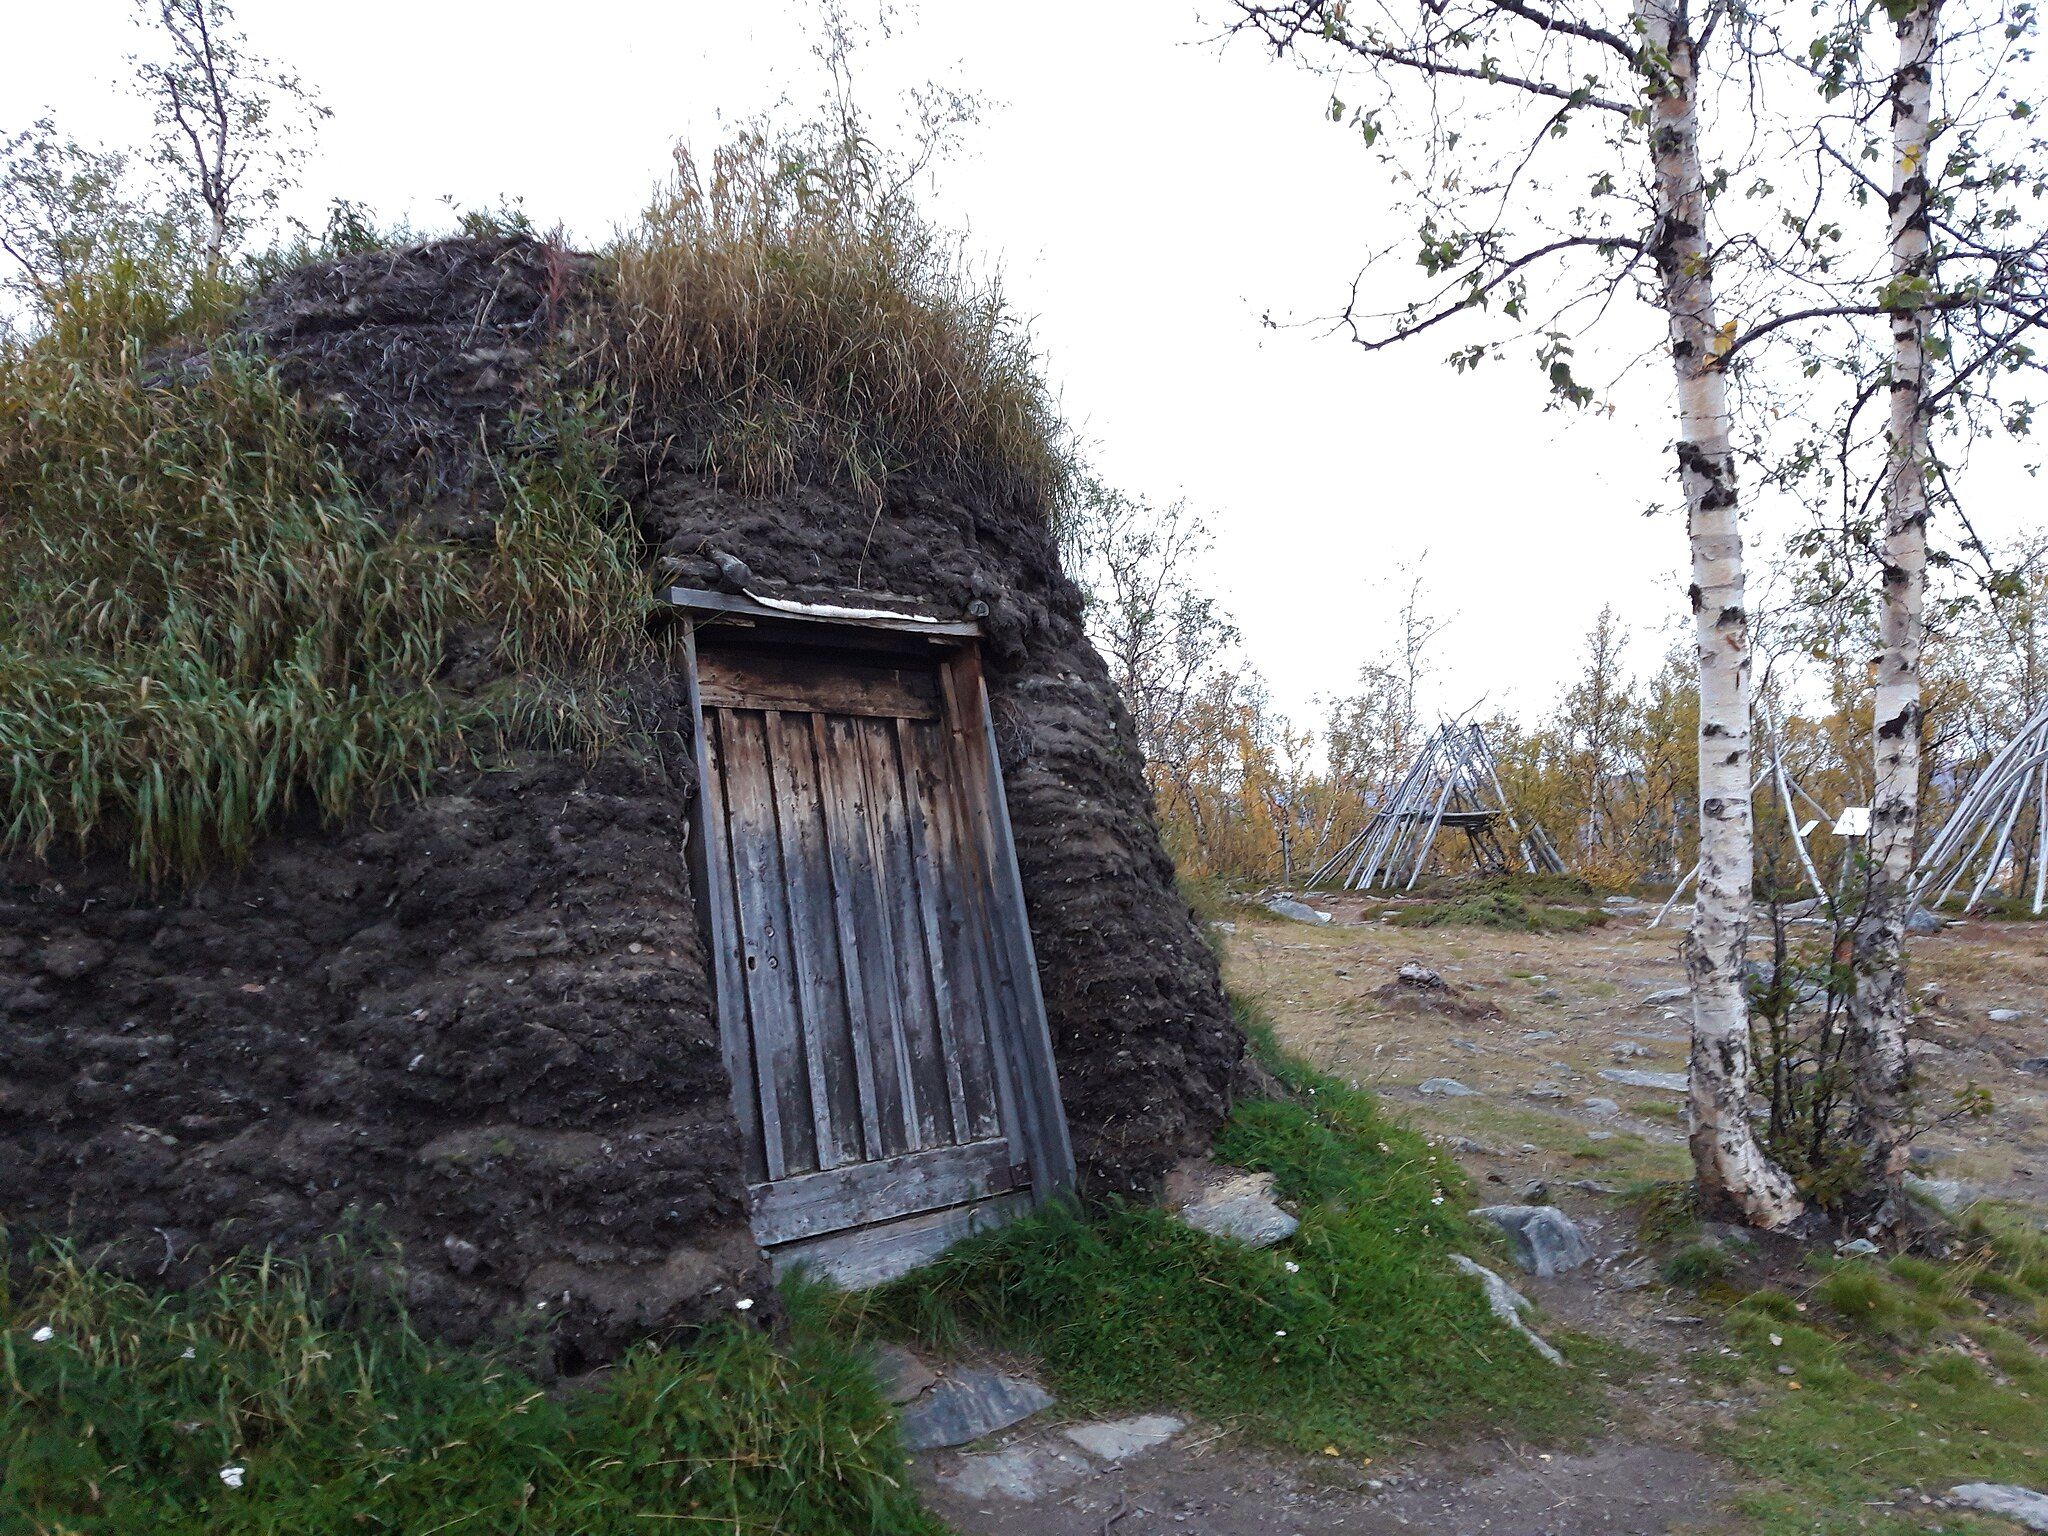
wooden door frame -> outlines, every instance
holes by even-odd
[[[1009,994],[1018,1028],[997,1031],[997,1080],[1031,1175],[1032,1201],[1041,1205],[1075,1185],[1075,1163],[1063,1107],[979,651],[980,625],[971,621],[934,621],[876,610],[780,608],[738,595],[676,587],[665,594],[683,622],[684,675],[695,775],[686,809],[691,832],[686,852],[733,1103],[743,1134],[761,1136],[754,1066],[746,1046],[744,987],[738,969],[737,923],[723,828],[704,803],[710,765],[698,673],[699,628],[744,630],[765,641],[872,656],[913,656],[932,662],[939,674],[952,764],[964,785],[976,835],[969,840],[994,906],[985,916],[992,934],[999,992]]]

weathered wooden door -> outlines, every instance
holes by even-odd
[[[1072,1175],[999,782],[992,770],[981,687],[971,648],[937,660],[922,654],[855,654],[803,645],[721,644],[714,629],[696,644],[704,848],[715,908],[710,928],[724,1047],[747,1149],[754,1230],[780,1268],[799,1260],[850,1284],[870,1283],[908,1268],[968,1232],[1001,1219]]]

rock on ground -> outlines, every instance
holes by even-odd
[[[1071,1426],[1064,1430],[1065,1437],[1097,1460],[1118,1463],[1167,1443],[1186,1427],[1184,1420],[1168,1415],[1145,1415],[1119,1420]]]
[[[1688,1079],[1686,1073],[1633,1069],[1603,1069],[1597,1074],[1603,1079],[1627,1086],[1681,1093],[1688,1091]]]
[[[1176,1214],[1189,1225],[1212,1236],[1234,1240],[1255,1248],[1268,1248],[1292,1236],[1300,1224],[1295,1217],[1279,1207],[1274,1198],[1274,1175],[1269,1172],[1236,1174],[1206,1186],[1181,1203]]]
[[[1490,1308],[1494,1315],[1524,1337],[1547,1360],[1556,1365],[1564,1365],[1562,1356],[1527,1324],[1520,1313],[1529,1306],[1527,1299],[1493,1271],[1461,1254],[1452,1254],[1451,1261],[1460,1270],[1479,1279]]]
[[[2048,1532],[2048,1495],[2014,1485],[1971,1483],[1952,1488],[1949,1498],[1969,1508],[2010,1520],[2036,1532]]]
[[[1471,1088],[1455,1079],[1444,1077],[1439,1077],[1426,1080],[1419,1085],[1418,1092],[1431,1096],[1458,1097],[1479,1096],[1479,1091]]]
[[[967,1455],[935,1473],[940,1484],[968,1499],[979,1501],[995,1496],[1030,1504],[1071,1487],[1096,1470],[1086,1458],[1051,1443],[1034,1441],[1008,1446],[996,1451]]]
[[[1542,1278],[1574,1270],[1593,1260],[1593,1250],[1576,1224],[1562,1210],[1550,1205],[1502,1205],[1477,1208],[1472,1214],[1492,1223],[1507,1235],[1515,1261],[1523,1268]]]
[[[1287,897],[1274,897],[1264,903],[1266,910],[1277,916],[1294,921],[1316,924],[1328,924],[1332,920],[1330,914],[1319,911],[1300,901]]]
[[[962,1367],[951,1369],[903,1410],[900,1430],[902,1445],[912,1451],[937,1449],[965,1444],[1020,1422],[1053,1405],[1054,1398],[1035,1382],[982,1368]]]

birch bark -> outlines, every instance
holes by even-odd
[[[1730,417],[1715,307],[1697,119],[1697,63],[1684,0],[1636,0],[1636,15],[1647,53],[1648,127],[1657,218],[1654,254],[1668,323],[1680,413],[1677,451],[1687,508],[1700,684],[1700,864],[1693,925],[1685,943],[1693,1016],[1690,1062],[1691,1150],[1702,1194],[1733,1204],[1751,1224],[1779,1229],[1802,1215],[1803,1205],[1790,1179],[1758,1144],[1747,1115],[1750,1047],[1743,969],[1752,887],[1749,645]]]
[[[1894,1180],[1904,1172],[1903,1099],[1909,1076],[1904,934],[1918,807],[1929,446],[1925,395],[1926,301],[1932,275],[1927,203],[1931,92],[1941,0],[1922,0],[1897,21],[1898,57],[1892,84],[1894,160],[1890,213],[1891,280],[1887,288],[1893,345],[1879,641],[1873,715],[1874,784],[1867,898],[1858,925],[1847,1043],[1861,1131],[1875,1173]]]

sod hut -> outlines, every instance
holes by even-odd
[[[1060,1191],[1146,1197],[1226,1116],[1243,1045],[1158,839],[1133,734],[1056,555],[1045,478],[917,420],[891,440],[882,378],[853,447],[801,418],[799,387],[739,412],[706,358],[728,316],[650,248],[603,267],[527,238],[493,236],[366,252],[301,268],[270,282],[217,338],[105,363],[103,399],[7,417],[0,481],[16,531],[17,617],[9,638],[13,846],[0,888],[0,1217],[11,1231],[61,1233],[155,1284],[176,1285],[231,1248],[306,1252],[343,1233],[397,1277],[423,1325],[458,1340],[542,1318],[566,1366],[602,1359],[644,1332],[773,1305],[770,1269],[799,1259],[863,1283]],[[49,489],[51,463],[103,481],[104,500]],[[87,500],[113,522],[63,549]],[[80,618],[80,575],[91,562],[103,607]]]

